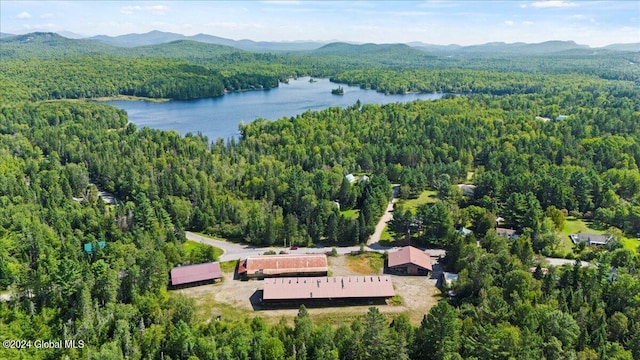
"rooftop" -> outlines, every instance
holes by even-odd
[[[388,253],[388,267],[393,267],[408,264],[410,263],[421,267],[430,271],[432,271],[431,259],[429,255],[421,250],[411,246],[406,246],[395,252]]]
[[[183,284],[215,279],[223,278],[219,262],[210,262],[198,264],[176,267],[171,270],[171,284],[175,286]]]
[[[238,274],[246,273],[251,274],[258,272],[265,274],[302,273],[303,272],[324,272],[328,271],[328,264],[326,255],[322,254],[287,254],[283,255],[276,255],[254,256],[248,257],[239,261]]]
[[[605,245],[611,240],[612,236],[608,234],[604,234],[600,235],[598,234],[582,233],[577,234],[571,234],[570,237],[574,244],[577,244],[581,242],[585,242],[589,245]]]
[[[83,246],[84,251],[88,254],[92,254],[95,251],[93,243],[85,243]],[[98,241],[97,243],[98,247],[103,248],[105,248],[106,244],[106,242],[104,241]]]
[[[443,279],[444,283],[448,286],[451,286],[453,283],[454,282],[458,280],[458,274],[456,273],[443,272]]]
[[[476,188],[476,186],[471,184],[458,184],[457,186],[460,188],[464,196],[473,196]]]
[[[291,300],[314,299],[334,299],[357,298],[370,298],[393,297],[395,294],[390,276],[367,275],[365,276],[360,276],[297,278],[272,278],[264,280],[263,300]]]
[[[516,233],[517,231],[513,229],[510,229],[498,227],[495,229],[498,236],[512,237],[512,236],[516,235]]]

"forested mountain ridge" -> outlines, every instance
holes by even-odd
[[[127,34],[113,37],[102,35],[94,36],[87,39],[95,40],[118,46],[129,47],[134,47],[148,45],[156,45],[179,40],[189,40],[204,43],[230,46],[239,49],[246,51],[261,52],[276,52],[295,51],[312,50],[325,44],[321,42],[308,42],[304,41],[288,42],[258,42],[250,40],[233,40],[211,35],[203,34],[198,34],[190,36],[185,36],[180,34],[157,31],[152,31],[144,34]]]
[[[379,68],[396,70],[419,69],[457,69],[494,70],[503,72],[552,73],[580,73],[594,75],[609,79],[640,81],[640,55],[638,51],[632,52],[603,50],[586,52],[582,50],[522,55],[518,53],[485,52],[470,54],[459,52],[448,54],[437,51],[429,53],[401,44],[367,44],[361,45],[342,43],[328,44],[317,50],[288,52],[279,54],[258,53],[248,52],[224,46],[183,40],[163,44],[126,48],[107,45],[96,41],[67,39],[52,33],[34,33],[1,39],[0,54],[3,60],[45,58],[62,58],[70,56],[99,55],[121,57],[157,57],[181,59],[221,71],[225,70],[231,65],[240,66],[245,74],[249,68],[263,75],[275,75],[283,81],[286,77],[308,75],[323,77],[332,77],[348,70],[360,70],[364,68]],[[538,47],[543,45],[528,44],[521,47]]]
[[[82,349],[0,349],[0,358],[181,359],[425,359],[495,358],[542,359],[631,359],[640,357],[640,256],[617,241],[624,235],[640,236],[640,96],[634,67],[622,67],[621,58],[579,58],[552,66],[550,58],[462,61],[468,68],[382,68],[371,59],[331,64],[337,58],[302,58],[239,54],[237,63],[192,63],[185,59],[125,58],[107,55],[0,61],[0,291],[7,289],[15,298],[0,302],[0,336],[4,339],[72,339],[86,342]],[[440,301],[416,328],[402,315],[386,317],[375,308],[348,324],[314,323],[304,307],[295,319],[268,326],[260,317],[214,321],[190,299],[167,291],[167,270],[190,261],[183,246],[185,228],[266,246],[284,240],[292,244],[356,244],[365,241],[389,199],[391,182],[400,184],[401,196],[411,198],[427,189],[437,189],[438,201],[409,211],[396,210],[390,231],[400,238],[411,224],[423,224],[413,235],[416,244],[446,248],[445,269],[460,274],[453,299]],[[314,71],[388,92],[447,90],[464,93],[434,101],[384,105],[361,104],[306,113],[274,121],[260,120],[240,127],[241,139],[228,141],[135,127],[119,109],[89,101],[67,100],[128,91],[147,91],[147,97],[190,89],[191,80],[217,91],[251,75],[273,80],[288,73],[303,74]],[[559,252],[558,230],[566,214],[587,219],[618,237],[606,248],[575,248],[569,255],[598,265],[536,268],[535,253],[549,255]],[[493,229],[498,214],[522,234],[514,240],[498,237]],[[471,170],[476,189],[472,197],[464,197],[452,185],[466,180]],[[114,193],[120,203],[107,206],[97,195],[98,188]],[[370,181],[351,185],[344,176],[353,172],[370,174]],[[359,209],[359,216],[351,220],[339,212],[334,201],[340,201],[341,210]],[[475,235],[463,239],[453,225],[470,227]],[[96,251],[85,251],[83,244],[94,244]],[[504,72],[516,62],[520,68]]]
[[[129,34],[114,36],[99,35],[85,38],[87,40],[93,40],[121,47],[133,47],[162,44],[179,40],[190,40],[205,43],[229,46],[246,51],[259,52],[280,52],[307,51],[321,48],[332,42],[299,41],[287,42],[270,42],[246,40],[234,40],[206,34],[198,34],[190,36],[175,33],[156,31],[140,34]],[[607,49],[611,50],[635,52],[640,51],[639,44],[613,44],[602,47],[593,47],[577,44],[572,41],[547,41],[540,43],[507,43],[499,42],[464,46],[452,44],[448,45],[436,45],[417,42],[406,43],[410,46],[429,52],[464,53],[498,53],[503,54],[507,53],[532,54],[546,54],[575,49],[590,50]],[[2,34],[2,37],[16,36],[13,34]]]

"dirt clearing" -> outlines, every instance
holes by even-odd
[[[196,300],[198,307],[198,317],[205,320],[212,320],[219,316],[227,320],[239,320],[243,318],[261,316],[269,323],[274,324],[284,317],[290,320],[297,315],[298,309],[281,309],[255,310],[256,297],[263,285],[262,280],[253,280],[245,281],[233,280],[233,271],[223,271],[224,279],[215,284],[176,290],[175,293],[181,293]],[[417,276],[392,276],[392,280],[396,293],[401,299],[401,305],[376,305],[383,314],[387,314],[391,318],[394,314],[407,313],[413,325],[419,325],[422,318],[439,299],[440,292],[435,286],[436,280],[429,277]],[[382,256],[370,256],[367,254],[358,256],[347,255],[335,257],[329,257],[330,276],[344,276],[382,273],[381,264],[377,272],[378,263],[382,264]],[[314,308],[309,308],[309,312],[315,323],[328,323],[337,326],[343,323],[349,323],[355,318],[364,314],[368,311],[369,305]]]

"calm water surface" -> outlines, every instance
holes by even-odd
[[[358,87],[341,85],[345,90],[345,95],[331,95],[331,89],[338,87],[338,84],[332,83],[327,79],[318,79],[313,83],[309,82],[309,77],[290,80],[288,84],[281,83],[279,87],[264,91],[253,91],[238,93],[232,93],[216,98],[156,103],[144,101],[108,101],[107,103],[127,111],[130,121],[141,127],[148,127],[164,130],[175,130],[182,135],[189,132],[194,133],[200,132],[212,141],[218,138],[229,138],[238,135],[238,126],[241,122],[248,123],[258,118],[274,120],[297,115],[309,110],[319,110],[334,106],[348,107],[352,105],[359,99],[363,104],[372,103],[383,104],[397,102],[409,102],[417,99],[430,100],[441,98],[444,94],[424,94],[386,95],[370,90],[363,90]]]

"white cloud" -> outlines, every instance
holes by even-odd
[[[32,15],[25,11],[24,11],[17,15],[18,20],[19,19],[28,19],[32,18]]]
[[[132,15],[136,12],[141,12],[143,11],[148,12],[154,15],[163,15],[170,9],[164,5],[154,5],[152,6],[125,6],[121,7],[120,12],[126,15]]]
[[[124,6],[123,8],[122,6],[120,12],[123,14],[128,15],[132,15],[135,11],[139,11],[142,10],[142,7],[138,6]]]
[[[562,0],[547,0],[543,1],[538,1],[531,4],[532,7],[537,8],[557,8],[574,7],[578,5],[575,3],[569,2]]]
[[[522,23],[523,25],[527,25],[529,26],[534,24],[534,22],[532,21],[523,21]]]
[[[510,20],[506,20],[508,21],[504,21],[504,24],[508,26],[513,26],[514,24],[514,22]]]
[[[54,14],[52,13],[46,13],[39,16],[42,19],[53,18],[54,16]]]

